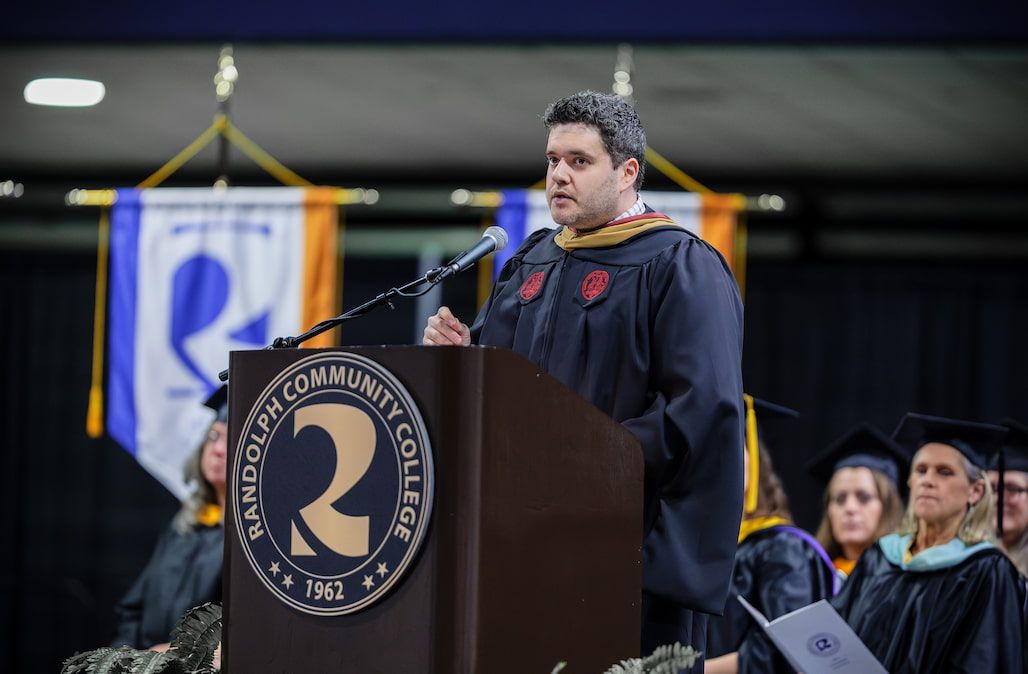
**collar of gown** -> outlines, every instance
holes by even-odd
[[[566,226],[562,227],[554,237],[555,243],[561,248],[565,250],[608,247],[616,245],[650,229],[669,226],[685,229],[665,215],[651,212],[641,215],[617,220],[601,228],[585,232],[578,232]]]
[[[986,541],[973,545],[969,545],[956,538],[945,544],[929,548],[908,559],[906,558],[913,536],[892,534],[881,538],[879,544],[886,558],[892,563],[908,571],[930,571],[952,567],[964,561],[974,554],[984,549],[995,547],[992,543]]]

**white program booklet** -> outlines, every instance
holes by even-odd
[[[827,600],[821,600],[780,617],[770,622],[740,595],[739,600],[795,669],[804,674],[832,674],[843,672],[866,674],[889,674]]]

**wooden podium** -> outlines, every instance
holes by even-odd
[[[236,513],[230,502],[226,518],[223,665],[228,674],[422,673],[548,674],[559,661],[567,661],[569,674],[601,672],[623,659],[639,656],[643,462],[638,443],[632,434],[516,352],[497,348],[403,346],[232,352],[230,363],[230,468],[244,420],[271,380],[293,363],[318,352],[343,352],[364,356],[391,372],[407,389],[421,413],[431,443],[435,475],[434,504],[420,551],[397,586],[378,602],[352,614],[329,616],[310,615],[286,604],[266,587],[251,567],[236,528]]]

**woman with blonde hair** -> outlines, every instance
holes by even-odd
[[[226,390],[223,386],[204,404],[216,410],[216,416],[200,444],[184,465],[186,482],[193,485],[193,491],[183,502],[179,511],[161,535],[146,566],[115,608],[118,624],[111,645],[163,651],[169,649],[170,633],[187,610],[207,602],[220,602],[224,539],[223,512],[225,502],[227,446],[227,413]]]
[[[1007,673],[1024,671],[1025,587],[1015,567],[997,546],[992,526],[993,502],[989,482],[985,474],[986,456],[994,452],[1007,431],[1005,427],[910,413],[905,416],[892,437],[914,452],[909,479],[910,501],[899,532],[887,535],[864,552],[833,604],[890,674],[937,672]]]
[[[904,508],[898,485],[909,464],[909,456],[903,448],[877,428],[867,423],[860,423],[808,463],[808,470],[826,486],[823,496],[823,515],[816,534],[817,539],[831,558],[838,574],[844,579],[851,572],[861,554],[881,537],[895,531],[902,520]]]

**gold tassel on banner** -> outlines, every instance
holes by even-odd
[[[107,293],[109,237],[110,229],[110,205],[102,205],[98,233],[97,259],[94,322],[91,384],[87,411],[86,430],[89,437],[95,439],[101,437],[104,431],[103,380],[105,333],[105,324]]]

